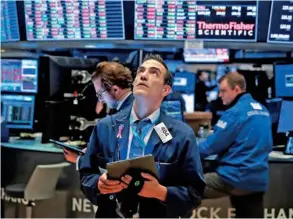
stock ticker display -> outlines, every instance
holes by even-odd
[[[15,41],[20,40],[19,28],[18,23],[18,18],[17,13],[16,2],[14,1],[1,1],[1,42]]]
[[[24,3],[25,16],[26,22],[27,40],[66,40],[70,39],[75,40],[121,39],[125,39],[124,29],[123,6],[122,0],[81,0],[83,1],[75,0],[26,0]]]
[[[2,59],[1,62],[1,91],[13,92],[30,93],[35,93],[37,92],[38,80],[38,65],[37,60],[26,60],[6,59]]]
[[[271,9],[270,20],[269,25],[268,38],[268,42],[270,42],[293,43],[293,1],[275,1],[275,0],[272,2]]]
[[[207,1],[175,0],[163,1],[165,0],[135,0],[135,39],[174,40],[197,39],[207,40],[252,41],[256,41],[257,35],[256,29],[257,25],[257,21],[258,1],[221,1],[223,2],[215,1],[211,2]]]

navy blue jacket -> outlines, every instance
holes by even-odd
[[[269,113],[266,108],[252,98],[250,94],[244,93],[232,107],[225,112],[215,126],[213,135],[209,136],[206,141],[199,144],[199,150],[201,158],[203,158],[214,154],[218,154],[218,166],[216,171],[222,179],[236,188],[251,191],[264,191],[267,189],[268,181],[268,155],[272,148],[272,142],[271,121]]]
[[[167,187],[167,198],[165,204],[156,199],[146,198],[140,198],[140,217],[146,218],[155,217],[177,217],[186,215],[199,205],[202,197],[205,185],[203,178],[202,168],[193,130],[185,124],[168,116],[161,112],[158,123],[163,122],[166,126],[173,137],[173,139],[163,144],[154,129],[146,147],[145,154],[152,154],[155,160],[159,166],[158,170],[159,174],[159,183]],[[116,161],[118,157],[118,152],[121,160],[126,158],[129,136],[129,119],[131,108],[103,119],[98,122],[91,136],[88,148],[80,167],[80,173],[82,190],[87,198],[95,205],[99,205],[96,215],[98,217],[117,217],[115,210],[116,206],[115,199],[110,195],[102,195],[97,188],[98,181],[101,174],[98,166],[105,168],[105,164],[108,162]],[[124,125],[121,139],[116,138],[120,124]]]
[[[132,108],[133,103],[134,99],[134,97],[132,93],[131,93],[124,101],[117,112],[116,113],[120,112],[121,111],[126,111]],[[82,162],[83,156],[79,156],[78,161],[78,170],[80,167],[80,163]]]

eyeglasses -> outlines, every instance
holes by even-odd
[[[103,96],[102,94],[106,91],[108,90],[106,89],[102,90],[104,91],[96,92],[96,97],[99,99],[97,100],[102,100]]]

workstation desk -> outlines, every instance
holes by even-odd
[[[22,218],[25,214],[25,207],[20,200],[11,199],[3,193],[3,189],[7,184],[25,183],[31,175],[37,164],[48,164],[64,162],[63,150],[50,143],[48,144],[42,144],[38,141],[30,140],[13,140],[8,143],[1,143],[1,150],[2,194],[1,198],[4,205],[4,209],[5,217],[13,217],[15,205],[19,202],[21,206],[20,211]],[[55,197],[43,201],[37,202],[33,210],[33,217],[43,217],[50,218],[69,217],[73,218],[90,217],[94,217],[95,207],[91,205],[89,201],[85,198],[80,190],[79,176],[74,163],[64,170],[59,180]],[[283,155],[282,152],[274,151],[270,153],[269,162],[269,188],[265,196],[264,204],[267,217],[285,216],[288,218],[293,216],[293,197],[292,193],[293,185],[293,156]],[[233,211],[229,210],[230,206],[229,199],[225,198],[203,200],[202,205],[194,212],[194,216],[199,217],[208,217],[217,216],[227,218]],[[203,166],[209,165],[215,162],[215,156],[210,156],[203,161]]]

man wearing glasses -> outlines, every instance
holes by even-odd
[[[102,102],[106,103],[111,110],[111,114],[127,109],[132,107],[133,99],[134,99],[132,94],[131,87],[133,81],[131,71],[127,68],[120,64],[116,62],[102,62],[97,65],[96,69],[91,78],[95,88],[97,99]],[[76,163],[80,158],[77,153],[64,149],[64,155],[67,161],[72,163]]]
[[[115,218],[119,217],[128,218],[138,217],[143,218],[186,217],[191,215],[192,210],[200,204],[205,185],[203,178],[202,168],[193,130],[186,124],[163,113],[160,109],[163,100],[171,91],[172,77],[164,61],[157,55],[151,55],[146,57],[137,72],[133,87],[134,101],[131,108],[100,120],[95,127],[90,139],[88,149],[80,165],[81,188],[86,197],[94,204],[98,206],[96,217],[103,218]],[[138,176],[144,179],[139,190],[130,190],[136,185],[136,181],[127,173],[118,180],[111,180],[102,170],[108,162],[130,159],[152,154],[156,163],[159,178],[140,171]],[[131,198],[123,196],[126,192],[131,192]]]

